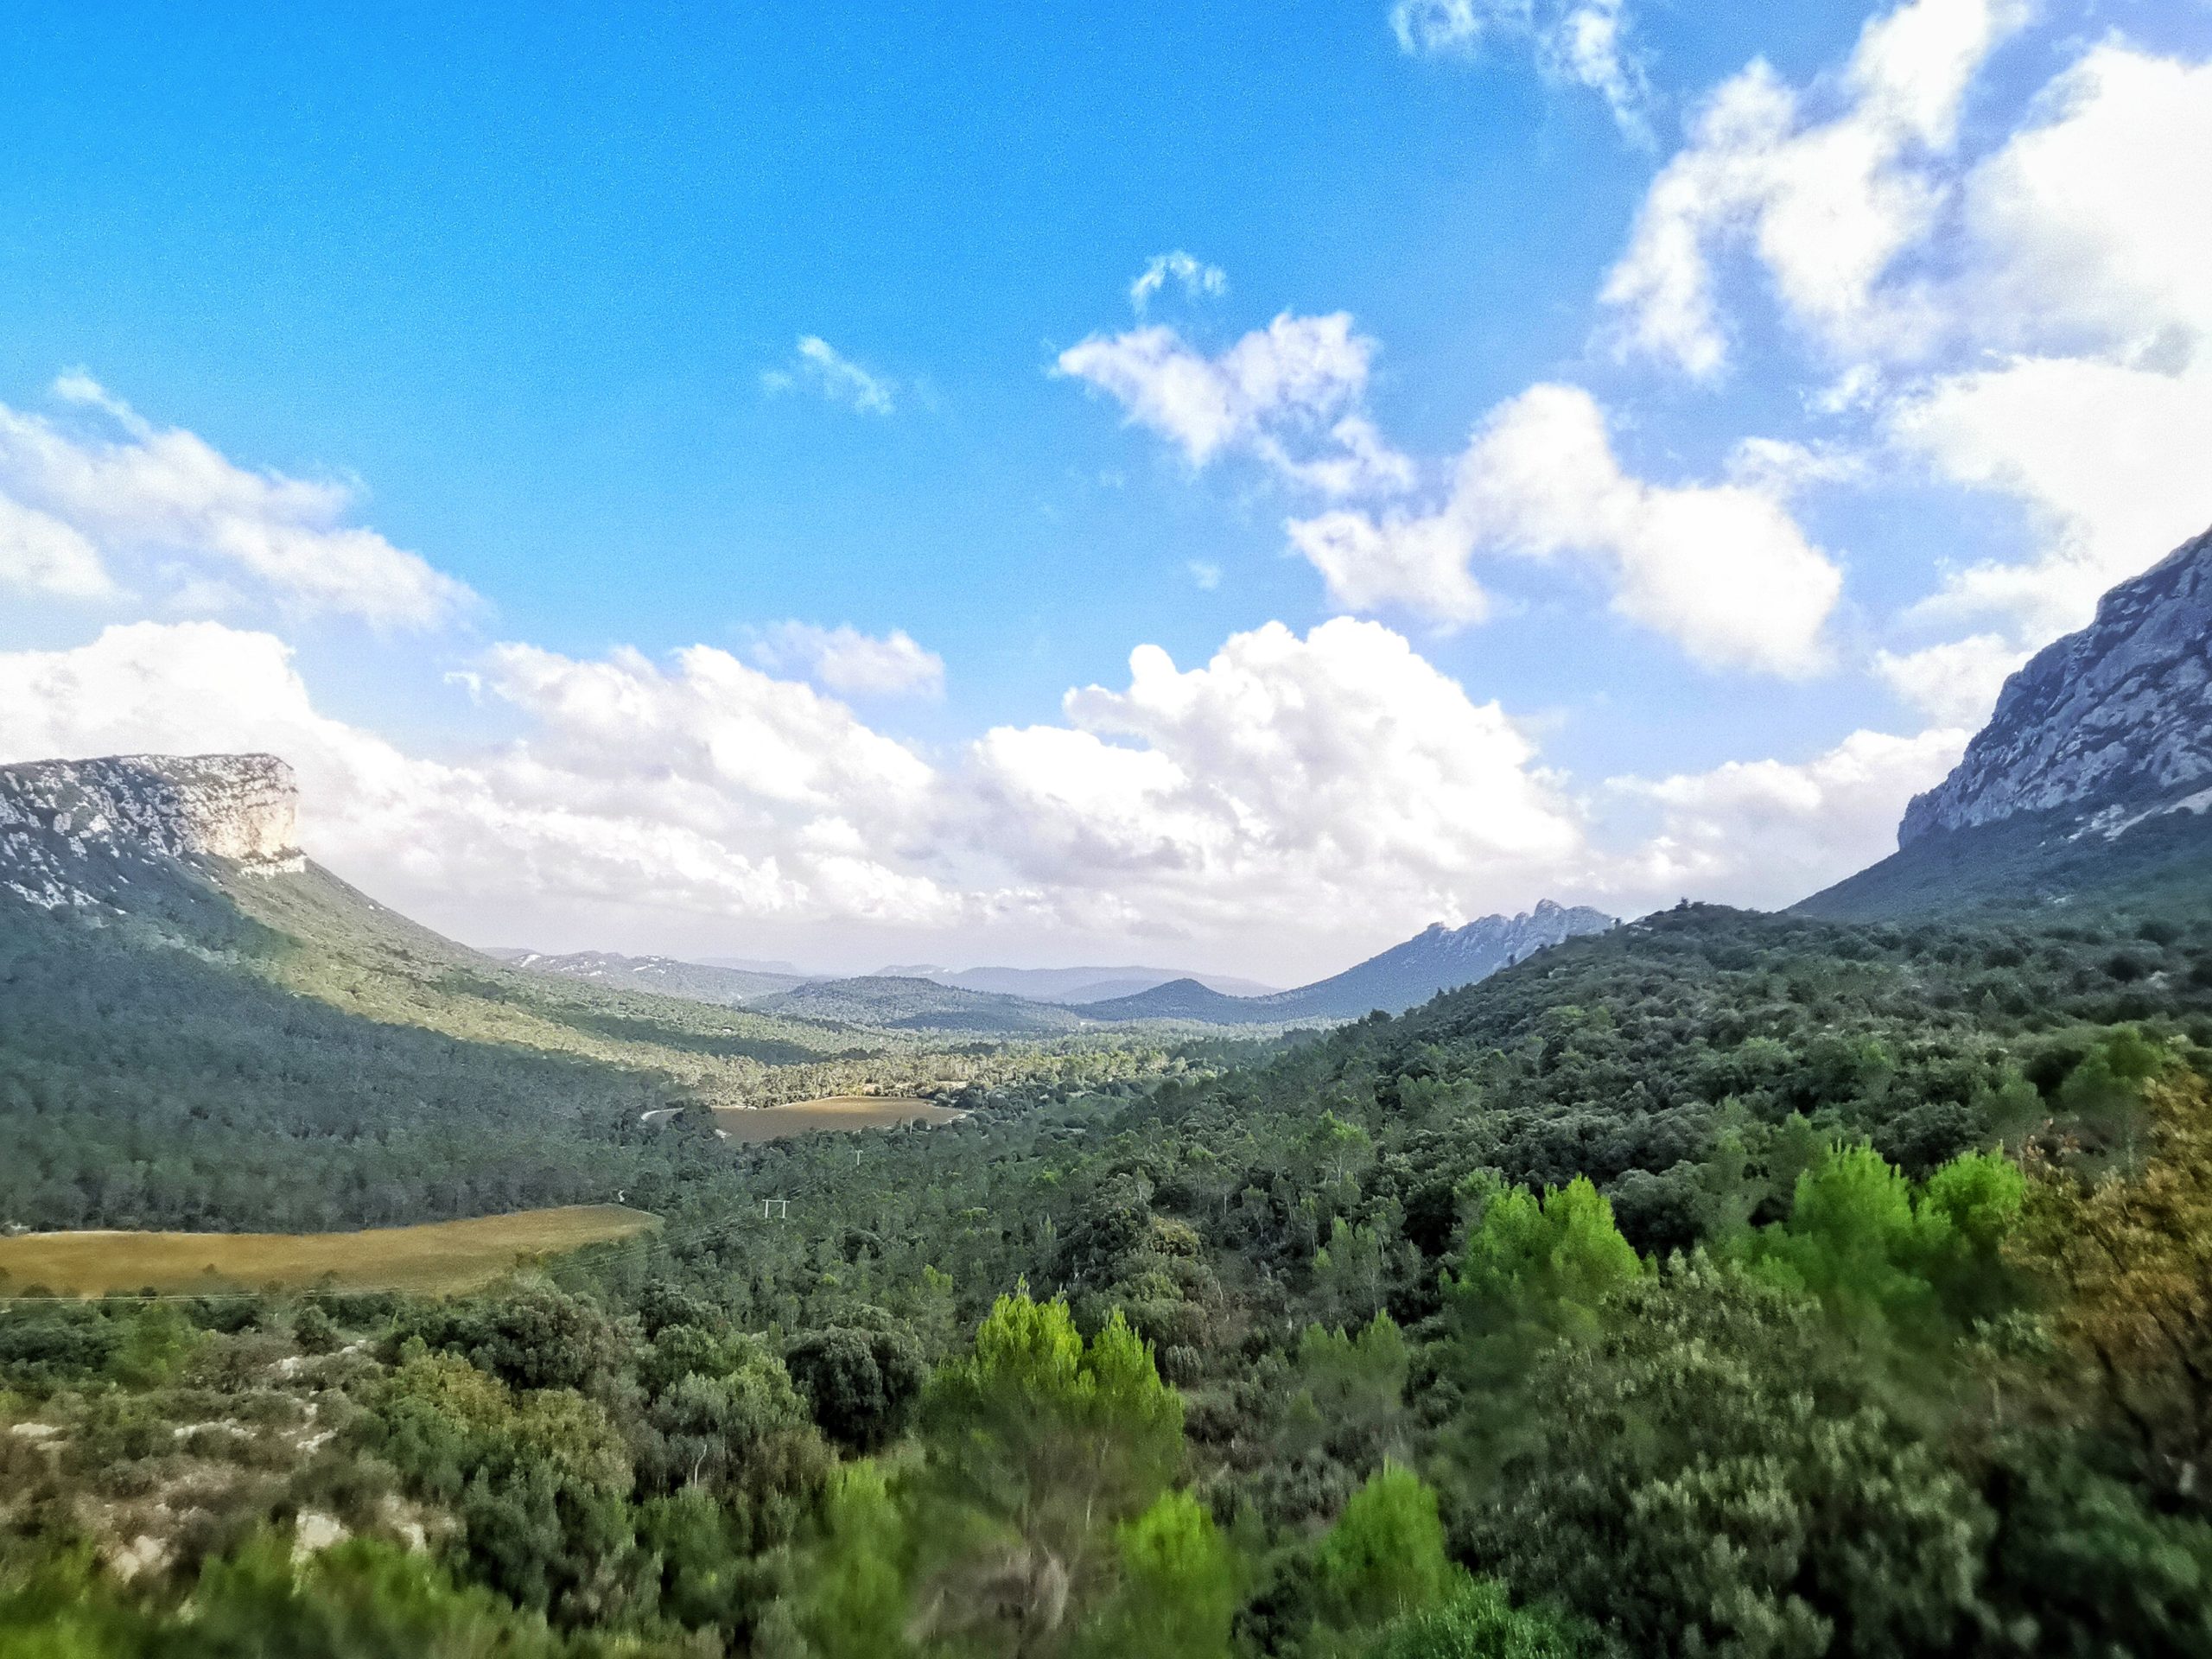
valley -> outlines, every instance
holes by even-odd
[[[397,916],[295,849],[280,763],[252,757],[0,768],[0,1462],[22,1497],[0,1508],[0,1554],[76,1578],[0,1580],[0,1627],[53,1632],[65,1606],[145,1643],[256,1596],[255,1625],[350,1606],[377,1631],[473,1629],[496,1652],[852,1656],[1184,1651],[1318,1659],[1740,1653],[2196,1655],[2212,1633],[2212,1522],[2198,1474],[2212,1451],[2212,825],[2197,800],[2212,779],[2171,707],[2212,634],[2194,605],[2212,542],[2110,598],[2096,630],[2053,647],[2073,676],[2133,688],[2103,700],[2046,699],[2034,663],[1891,858],[1775,913],[1686,902],[1625,921],[1555,904],[1427,932],[1314,985],[1238,996],[1184,976],[1082,1004],[902,974],[733,984],[669,957],[494,961]],[[1407,1646],[1459,1620],[1491,1646]]]

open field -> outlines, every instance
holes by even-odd
[[[629,1236],[658,1224],[657,1217],[618,1205],[568,1206],[405,1227],[307,1235],[225,1233],[80,1231],[26,1234],[0,1240],[0,1294],[18,1294],[36,1286],[64,1294],[88,1294],[149,1288],[166,1293],[328,1285],[340,1288],[388,1288],[433,1294],[465,1290],[496,1279],[524,1257],[558,1253]]]
[[[729,1139],[741,1141],[761,1141],[784,1138],[815,1130],[846,1131],[884,1128],[917,1122],[935,1125],[957,1120],[966,1114],[920,1098],[900,1096],[836,1096],[760,1109],[716,1109],[715,1124]]]

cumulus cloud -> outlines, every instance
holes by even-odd
[[[1714,257],[1727,249],[1747,247],[1770,278],[1786,313],[1833,353],[1853,359],[1872,352],[1908,354],[1923,348],[1940,325],[1923,283],[1885,281],[1899,257],[1936,227],[1948,194],[1933,164],[1953,150],[1965,91],[1992,48],[2025,20],[2023,0],[1916,0],[1869,22],[1839,80],[1808,94],[1789,86],[1762,60],[1718,88],[1693,118],[1689,143],[1662,170],[1648,192],[1623,257],[1610,274],[1601,297],[1619,315],[1621,344],[1707,377],[1724,366],[1729,349],[1715,295]]]
[[[695,646],[664,667],[630,652],[582,662],[521,645],[495,648],[481,669],[483,688],[525,718],[526,734],[511,743],[449,762],[407,754],[382,737],[319,712],[283,643],[271,634],[194,622],[116,626],[77,650],[0,654],[0,760],[134,752],[274,751],[299,770],[307,812],[302,835],[309,851],[382,896],[433,918],[503,914],[516,926],[556,906],[607,906],[648,916],[860,918],[895,924],[941,924],[959,914],[960,899],[890,856],[903,823],[925,806],[934,775],[925,763],[805,686],[774,680],[717,651]]]
[[[1492,41],[1524,47],[1532,52],[1541,73],[1553,83],[1581,86],[1601,93],[1624,130],[1639,138],[1649,136],[1641,108],[1649,92],[1642,66],[1626,46],[1627,19],[1625,0],[1397,0],[1390,13],[1391,27],[1403,52],[1472,57]]]
[[[1953,480],[2013,496],[2028,505],[2045,532],[2036,556],[2018,562],[1987,561],[1957,569],[1921,608],[1928,615],[1995,618],[2008,623],[2022,645],[2037,645],[2088,622],[2103,590],[2145,569],[2212,522],[2212,478],[2203,459],[2212,453],[2212,360],[2171,374],[2088,357],[2028,357],[1942,378],[1900,401],[1889,415],[1894,440]]]
[[[1468,566],[1478,553],[1573,558],[1595,570],[1611,589],[1613,608],[1631,620],[1672,638],[1700,663],[1795,676],[1816,671],[1827,658],[1821,632],[1841,587],[1840,571],[1798,529],[1782,492],[1803,467],[1781,467],[1777,455],[1754,480],[1663,486],[1628,475],[1613,451],[1603,411],[1582,388],[1545,384],[1493,410],[1459,461],[1447,499],[1430,513],[1336,512],[1289,524],[1292,543],[1321,571],[1337,601],[1357,610],[1399,604],[1448,624],[1479,620],[1486,601]]]
[[[868,370],[841,353],[818,335],[805,335],[798,338],[791,365],[762,372],[762,388],[772,394],[790,391],[804,383],[828,401],[842,404],[861,412],[887,416],[895,411],[898,382]]]
[[[1217,297],[1227,291],[1227,275],[1221,268],[1201,261],[1186,251],[1179,250],[1154,256],[1131,284],[1129,293],[1132,308],[1141,315],[1147,309],[1151,298],[1173,279],[1190,298]]]
[[[1370,938],[1532,899],[1580,855],[1581,825],[1529,740],[1496,703],[1478,703],[1386,627],[1342,618],[1301,639],[1277,623],[1230,639],[1208,664],[1181,672],[1157,646],[1135,652],[1127,687],[1071,691],[1064,724],[993,729],[944,772],[864,724],[838,702],[702,646],[657,661],[627,650],[584,660],[516,643],[494,647],[476,670],[480,692],[521,722],[512,740],[443,759],[423,758],[317,709],[286,645],[275,636],[209,622],[118,625],[76,650],[0,653],[0,761],[129,752],[273,751],[297,767],[304,794],[303,842],[312,854],[402,908],[487,936],[579,912],[647,918],[858,922],[899,928],[978,926],[1010,918],[1101,936],[1245,937],[1255,917],[1295,906],[1294,935]]]
[[[359,492],[343,481],[302,480],[238,466],[193,432],[155,427],[79,371],[56,381],[59,397],[105,416],[106,431],[71,429],[49,418],[0,405],[0,582],[69,598],[111,595],[123,582],[169,602],[268,602],[287,614],[342,613],[388,627],[429,627],[474,603],[467,588],[372,531],[349,524]]]
[[[1629,892],[1724,897],[1736,903],[1778,908],[1819,890],[1895,851],[1897,823],[1910,797],[1939,782],[1961,759],[1968,734],[1959,728],[1938,728],[1909,737],[1859,730],[1810,761],[1792,764],[1770,760],[1728,763],[1710,771],[1650,779],[1625,778],[1611,780],[1608,791],[1619,798],[1646,804],[1660,815],[1659,830],[1643,845],[1618,857],[1615,876]]]
[[[1557,873],[1580,853],[1581,825],[1555,780],[1537,766],[1535,746],[1495,702],[1478,703],[1386,626],[1346,618],[1321,624],[1302,639],[1277,622],[1230,638],[1207,664],[1183,671],[1156,645],[1133,652],[1126,688],[1089,687],[1067,695],[1065,725],[994,728],[976,744],[970,764],[980,798],[1020,876],[1065,895],[1070,910],[1097,920],[1224,930],[1292,907],[1307,929],[1388,925],[1407,930],[1510,902],[1542,873]]]
[[[1905,653],[1878,652],[1872,664],[1877,674],[1893,691],[1940,726],[1974,730],[1987,721],[2006,678],[2024,662],[2027,653],[2008,639],[1998,634],[1979,633]]]
[[[81,533],[65,521],[0,495],[0,587],[73,600],[106,598],[118,590],[97,548]]]
[[[1220,354],[1208,357],[1166,325],[1149,325],[1112,335],[1093,335],[1058,354],[1058,371],[1116,399],[1130,423],[1143,426],[1178,446],[1194,469],[1231,452],[1254,454],[1302,484],[1334,494],[1403,487],[1412,480],[1412,464],[1389,447],[1359,410],[1376,345],[1357,330],[1348,312],[1304,317],[1285,311],[1263,329],[1250,331]]]
[[[1342,617],[1300,636],[1277,622],[1229,638],[1210,660],[1186,670],[1149,645],[1132,652],[1127,683],[1071,690],[1058,723],[994,728],[940,768],[868,728],[839,702],[702,646],[656,660],[626,650],[585,660],[517,643],[493,648],[475,670],[479,692],[518,726],[510,739],[433,759],[321,711],[278,638],[212,622],[117,625],[75,650],[0,653],[0,761],[137,752],[274,751],[299,771],[307,850],[385,900],[466,937],[489,939],[596,927],[645,942],[741,925],[929,931],[981,947],[1008,928],[1065,942],[1178,938],[1322,970],[1421,928],[1556,895],[1635,911],[1683,893],[1764,904],[1794,899],[1880,855],[1906,798],[1942,775],[1964,738],[1955,730],[1902,739],[1861,732],[1811,763],[1750,762],[1660,780],[1613,779],[1598,796],[1606,812],[1656,813],[1656,833],[1640,840],[1609,836],[1497,702],[1478,702],[1387,626]]]
[[[2018,132],[1975,169],[1967,187],[1972,245],[1961,303],[1991,346],[2021,347],[1995,360],[1933,377],[1906,390],[1887,410],[1891,437],[1952,481],[2011,495],[2027,505],[2044,531],[2042,547],[2026,562],[1982,563],[1953,572],[1929,609],[2004,620],[2022,644],[2035,645],[2086,622],[2103,589],[2142,570],[2212,520],[2212,63],[2193,66],[2109,44],[2094,48],[2056,82],[2044,104],[2048,118]]]
[[[767,630],[755,648],[755,657],[773,671],[800,673],[836,692],[855,696],[943,696],[945,664],[938,654],[922,646],[903,630],[895,629],[884,637],[871,636],[844,624],[830,629],[791,620]]]

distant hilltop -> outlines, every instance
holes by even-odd
[[[1399,1013],[1443,992],[1478,982],[1545,947],[1616,926],[1616,918],[1588,906],[1566,906],[1548,899],[1516,916],[1492,915],[1453,929],[1440,924],[1332,977],[1291,990],[1255,997],[1223,996],[1193,980],[1184,979],[1131,996],[1086,1005],[1084,1013],[1107,1020],[1185,1019],[1221,1023],[1262,1023],[1301,1020],[1354,1018],[1375,1010]]]

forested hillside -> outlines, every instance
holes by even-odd
[[[443,1307],[366,1299],[13,1311],[1,1353],[22,1419],[7,1622],[118,1654],[161,1638],[213,1654],[230,1627],[309,1630],[334,1654],[467,1629],[478,1650],[733,1650],[798,1654],[2202,1654],[2212,1641],[2212,1511],[2199,1471],[2212,1446],[2212,1098],[2197,1072],[2212,1037],[2212,916],[2187,909],[2046,907],[1967,925],[1863,925],[1690,907],[1565,946],[1417,1011],[1284,1043],[1265,1064],[1007,1090],[952,1127],[735,1147],[679,1121],[630,1198],[666,1218],[653,1240],[575,1259],[543,1282]],[[167,1554],[129,1590],[88,1577],[67,1540],[115,1550],[143,1527]],[[275,1567],[303,1526],[360,1535],[293,1573]],[[334,1432],[309,1457],[282,1452],[316,1423]],[[168,1422],[232,1422],[176,1445]],[[155,1512],[189,1487],[191,1526]]]

